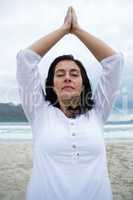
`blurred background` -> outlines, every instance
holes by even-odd
[[[125,59],[125,64],[121,80],[121,85],[117,99],[115,103],[111,114],[108,120],[107,124],[114,125],[128,124],[132,125],[133,114],[133,100],[132,102],[133,94],[132,85],[133,63],[133,41],[132,37],[133,33],[133,27],[131,21],[132,17],[133,3],[129,0],[100,0],[102,1],[94,0],[69,0],[65,1],[57,0],[37,0],[39,1],[31,0],[20,0],[22,1],[13,0],[9,1],[5,0],[0,0],[0,50],[1,54],[0,65],[0,120],[2,128],[3,123],[7,122],[11,125],[17,122],[27,122],[21,107],[17,88],[16,73],[16,56],[20,49],[24,49],[43,36],[53,31],[61,26],[69,6],[73,6],[77,14],[79,23],[83,28],[97,37],[105,41],[118,51],[123,52]],[[86,68],[89,77],[92,83],[93,90],[95,88],[103,68],[101,66],[85,46],[81,42],[80,40],[73,35],[69,34],[63,38],[44,56],[39,64],[39,68],[42,82],[42,86],[44,86],[44,82],[46,77],[49,66],[52,61],[56,56],[69,53],[74,55],[77,58],[81,60]],[[5,136],[10,137],[5,128]],[[119,125],[117,130],[120,130]],[[0,132],[3,136],[3,131]]]
[[[113,106],[112,111],[104,127],[104,132],[105,142],[110,143],[106,146],[107,150],[108,166],[114,196],[114,200],[129,200],[133,199],[133,122],[133,85],[132,81],[133,67],[133,25],[132,21],[133,17],[133,4],[132,0],[18,0],[0,0],[0,154],[0,200],[24,200],[25,193],[28,180],[31,173],[32,161],[32,132],[19,101],[16,77],[16,54],[22,49],[26,48],[41,37],[53,31],[61,26],[69,6],[73,6],[76,11],[80,25],[86,30],[101,39],[105,41],[118,51],[123,52],[125,59],[125,64],[121,79],[121,84],[117,99]],[[47,75],[47,71],[51,62],[56,56],[64,54],[72,54],[83,62],[91,81],[94,92],[102,71],[101,66],[85,46],[74,36],[70,34],[63,38],[44,56],[39,64],[39,68],[41,76],[42,86],[44,86],[44,82]]]

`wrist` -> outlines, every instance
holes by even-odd
[[[73,28],[72,33],[72,34],[76,35],[81,31],[81,27],[79,26],[77,26]]]
[[[68,31],[67,29],[63,24],[59,29],[62,31],[63,35],[64,36],[69,33],[69,29]]]

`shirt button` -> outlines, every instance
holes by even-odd
[[[73,132],[72,135],[73,136],[77,135]]]
[[[73,126],[74,124],[74,122],[69,123]]]
[[[74,144],[71,146],[74,148],[76,148],[76,145]]]
[[[79,153],[75,154],[78,156],[79,156]]]

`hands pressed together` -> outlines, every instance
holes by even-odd
[[[62,25],[56,30],[41,38],[35,42],[30,46],[27,48],[30,48],[41,56],[44,56],[60,39],[65,35],[70,33],[73,34],[80,39],[80,40],[91,52],[96,58],[99,62],[100,61],[105,58],[110,56],[116,54],[116,51],[114,50],[108,45],[104,42],[94,36],[88,32],[83,29],[79,24],[77,18],[74,8],[71,5],[68,9]]]
[[[73,35],[75,31],[79,28],[80,28],[79,24],[78,23],[77,17],[74,9],[72,6],[70,6],[67,11],[67,13],[65,17],[63,25],[60,27],[65,31],[66,35],[68,33],[72,33]]]

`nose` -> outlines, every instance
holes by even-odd
[[[69,73],[66,73],[65,77],[64,78],[64,82],[71,82],[71,75],[70,77]]]

